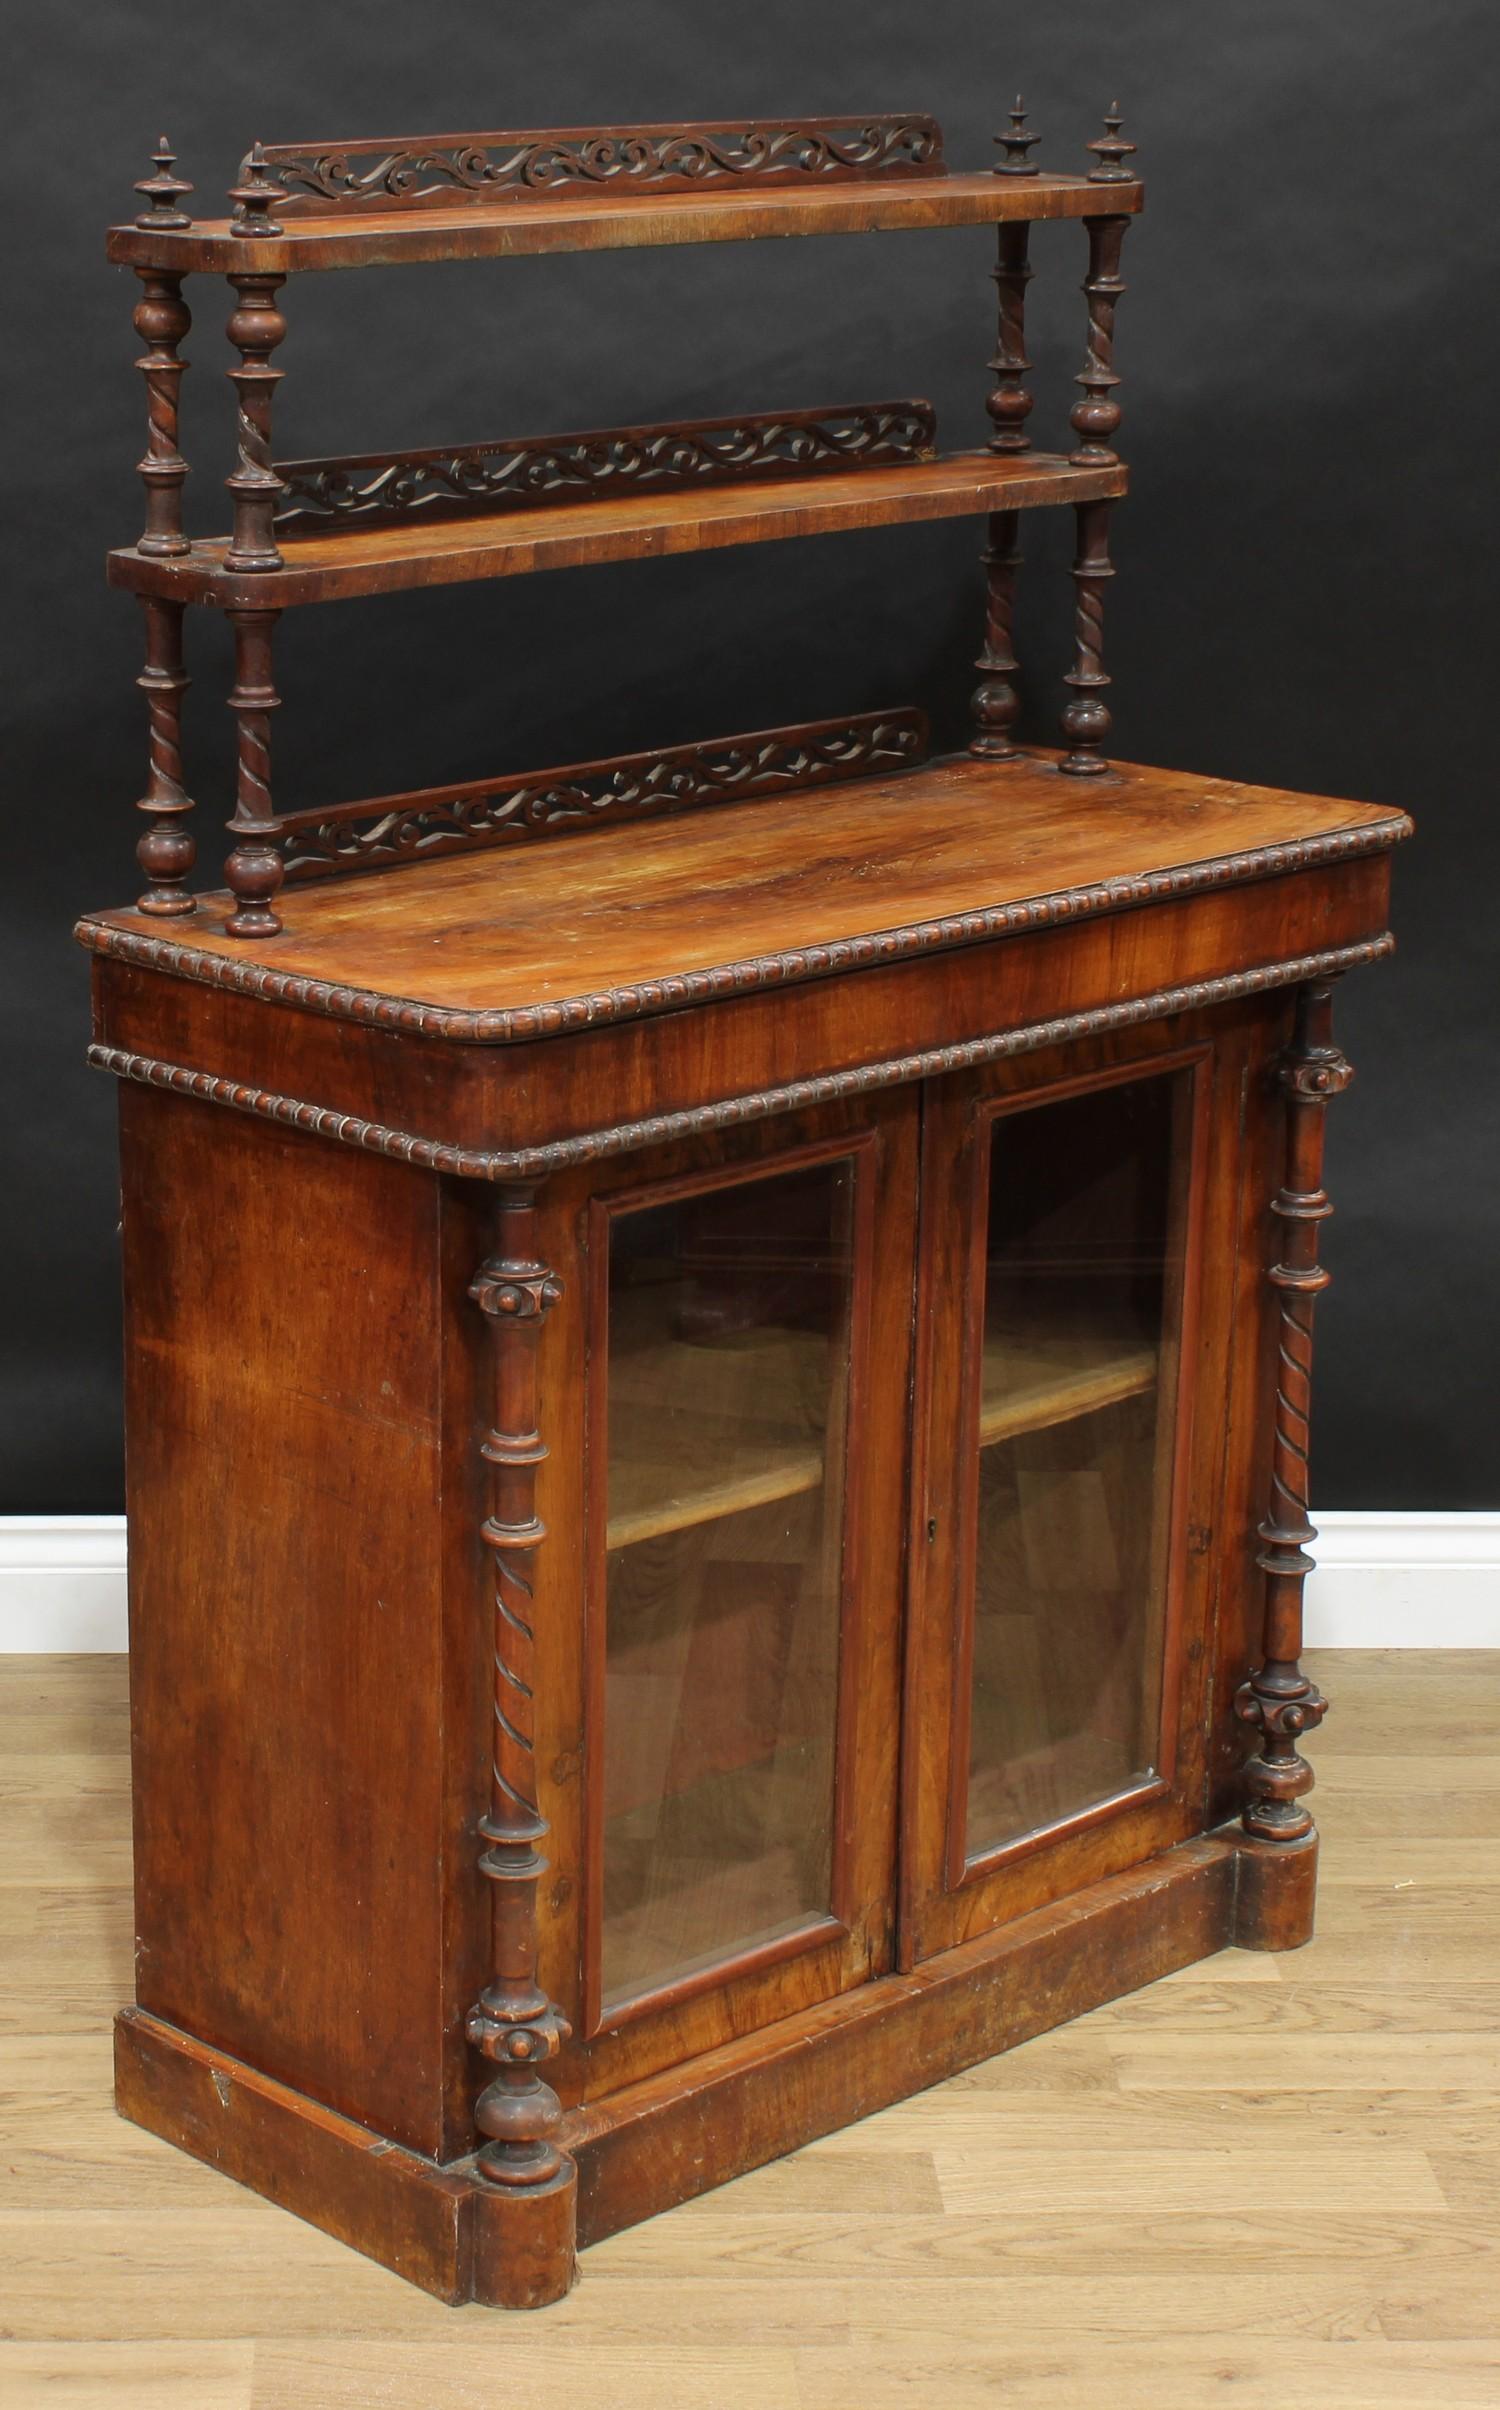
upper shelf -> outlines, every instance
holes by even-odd
[[[228,537],[197,542],[179,557],[151,557],[130,546],[108,557],[109,582],[141,594],[241,608],[272,608],[565,567],[705,550],[876,526],[1119,496],[1127,489],[1124,465],[1082,466],[1059,454],[976,452],[881,467],[667,492],[629,491],[603,499],[567,500],[521,511],[279,537],[285,566],[275,571],[239,572],[225,568]]]
[[[109,257],[133,266],[269,273],[875,230],[1135,213],[1143,200],[1116,109],[1106,116],[1104,135],[1088,146],[1098,163],[1088,176],[1043,174],[1030,161],[1035,141],[1019,101],[999,142],[1005,156],[987,175],[950,174],[940,125],[926,113],[488,132],[255,146],[241,165],[234,218],[193,224],[179,204],[193,188],[172,173],[173,155],[162,140],[156,174],[136,187],[149,206],[134,224],[109,230]]]
[[[700,190],[589,191],[413,208],[365,209],[281,217],[279,235],[245,236],[226,218],[181,227],[117,225],[107,233],[108,258],[117,263],[187,272],[294,272],[792,237],[1135,214],[1143,207],[1144,189],[1138,181],[1102,184],[1085,176],[1039,173],[1030,177],[940,173],[887,178]]]

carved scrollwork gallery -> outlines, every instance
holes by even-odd
[[[484,1261],[468,1291],[494,1331],[495,1420],[480,1449],[493,1474],[491,1509],[479,1534],[493,1561],[493,1712],[490,1804],[478,1830],[486,1844],[478,1864],[492,1891],[492,1977],[466,2020],[467,2039],[498,2071],[476,2103],[476,2125],[487,2141],[477,2160],[481,2174],[500,2187],[548,2184],[566,2165],[556,2140],[563,2116],[556,2094],[538,2072],[570,2036],[571,2027],[536,1981],[536,1888],[546,1864],[537,1847],[549,1828],[539,1809],[534,1752],[535,1629],[530,1559],[547,1534],[535,1510],[535,1471],[549,1453],[537,1427],[536,1345],[545,1316],[563,1297],[561,1281],[534,1255],[535,1197],[528,1188],[506,1188],[499,1198],[500,1252]]]
[[[935,413],[925,400],[897,401],[510,440],[475,446],[275,464],[281,490],[275,515],[278,531],[305,531],[331,522],[368,524],[597,499],[621,490],[654,491],[731,482],[757,476],[798,475],[905,464],[934,455]]]
[[[750,735],[523,778],[425,792],[414,797],[380,799],[281,817],[288,881],[413,862],[501,843],[566,834],[607,821],[644,819],[687,808],[802,790],[910,767],[926,756],[928,733],[925,715],[914,709]]]
[[[797,182],[945,173],[941,127],[927,114],[692,125],[492,132],[316,148],[266,145],[255,165],[272,170],[278,182],[277,206],[287,213],[325,213],[331,208],[382,208],[502,199],[513,201],[609,188],[676,190],[770,182]],[[249,182],[250,159],[240,173]]]
[[[1353,1070],[1331,1038],[1331,986],[1325,978],[1300,987],[1293,1042],[1277,1067],[1277,1082],[1288,1103],[1286,1173],[1270,1207],[1285,1234],[1267,1277],[1280,1298],[1271,1497],[1257,1562],[1267,1581],[1264,1662],[1236,1694],[1235,1713],[1260,1736],[1260,1747],[1245,1769],[1247,1800],[1242,1822],[1261,1841],[1300,1841],[1313,1830],[1313,1819],[1301,1802],[1315,1776],[1296,1745],[1326,1714],[1326,1702],[1300,1664],[1304,1583],[1314,1564],[1307,1547],[1316,1535],[1308,1513],[1309,1425],[1315,1303],[1331,1277],[1318,1260],[1320,1226],[1333,1210],[1321,1183],[1325,1104],[1349,1084]]]

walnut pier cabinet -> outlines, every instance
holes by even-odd
[[[93,1061],[119,1080],[124,1219],[138,1989],[117,2023],[121,2111],[447,2299],[535,2306],[563,2293],[584,2245],[1227,1944],[1284,1950],[1311,1933],[1316,1849],[1301,1742],[1325,1711],[1299,1660],[1324,1107],[1350,1076],[1330,1030],[1332,983],[1384,954],[1396,812],[1113,760],[1103,634],[1121,411],[1113,350],[1122,242],[1143,195],[1113,112],[1083,174],[1042,173],[1020,103],[991,172],[953,173],[928,117],[491,134],[251,152],[224,221],[195,221],[165,141],[109,253],[138,275],[148,414],[145,529],[109,571],[143,605],[149,745],[137,902],[80,923],[95,978]],[[972,737],[941,755],[910,705],[449,787],[278,812],[272,798],[273,642],[293,606],[429,584],[967,513],[987,521]],[[929,405],[908,399],[308,462],[273,457],[283,302],[303,271],[961,223],[997,229],[998,331],[984,447],[941,453]],[[185,533],[177,413],[191,279],[229,278],[238,436],[228,537]],[[180,723],[189,605],[223,609],[234,628],[237,781],[223,891],[199,891]],[[1012,622],[1025,512],[1074,510],[1076,627],[1057,748],[1022,741]],[[1024,314],[1033,227],[1086,252],[1071,447],[1033,449]]]

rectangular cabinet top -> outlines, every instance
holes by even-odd
[[[86,947],[216,985],[360,1020],[471,1042],[500,1043],[636,1017],[1285,873],[1390,848],[1411,831],[1401,811],[1121,763],[1086,783],[1060,775],[1054,755],[1039,752],[1007,764],[960,757],[784,798],[712,805],[650,822],[317,882],[288,891],[284,932],[259,942],[234,938],[222,926],[227,897],[203,897],[191,920],[164,926],[132,910],[89,915],[77,932]]]

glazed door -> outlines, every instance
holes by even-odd
[[[1179,1038],[1125,1056],[1106,1048],[933,1084],[925,1101],[922,1196],[903,1892],[904,1963],[926,1956],[1149,1856],[1201,1826],[1206,1583],[1188,1560],[1190,1497],[1195,1479],[1212,1486],[1211,1448],[1195,1468],[1203,1248],[1216,1061],[1209,1042],[1184,1046]]]
[[[585,1670],[586,1896],[579,1925],[581,2036],[588,2091],[607,2089],[864,1981],[893,1963],[901,1586],[914,1234],[917,1098],[912,1093],[743,1140],[730,1158],[682,1154],[628,1167],[590,1197],[584,1216],[589,1301]]]

